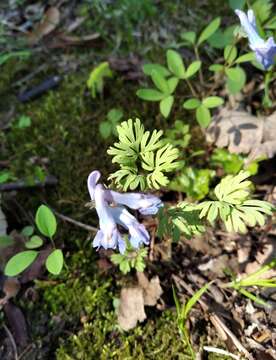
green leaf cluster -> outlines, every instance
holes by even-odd
[[[121,123],[117,128],[119,141],[108,149],[108,154],[113,156],[112,162],[120,164],[120,169],[111,175],[108,179],[114,179],[117,186],[125,191],[129,188],[133,190],[139,187],[143,190],[147,188],[152,189],[158,189],[162,186],[166,186],[169,181],[165,174],[175,169],[179,166],[179,162],[176,161],[179,154],[177,149],[170,144],[165,144],[161,138],[163,134],[162,130],[145,131],[144,127],[139,118],[134,121],[130,119]]]
[[[123,112],[121,109],[113,108],[107,113],[107,117],[106,120],[101,122],[99,126],[99,131],[103,139],[107,139],[108,138],[112,135],[116,136],[117,132],[116,128],[119,122],[122,118],[123,116]]]
[[[211,118],[211,114],[209,109],[215,108],[222,105],[224,102],[223,98],[216,96],[210,96],[202,100],[202,101],[196,98],[191,98],[183,103],[183,108],[187,109],[188,110],[195,110],[196,112],[196,119],[200,126],[204,128],[205,128],[210,124]]]
[[[190,129],[189,125],[185,124],[184,122],[180,120],[176,120],[173,127],[166,130],[165,133],[165,141],[176,147],[185,148],[188,146],[191,138]]]
[[[145,261],[146,256],[147,258],[148,249],[146,248],[133,249],[129,243],[127,241],[127,248],[124,254],[112,254],[111,256],[111,260],[114,264],[119,266],[120,271],[124,274],[126,274],[132,270],[130,269],[136,269],[136,271],[143,272],[146,266]]]
[[[178,242],[182,233],[186,238],[190,239],[193,235],[199,235],[205,231],[205,228],[203,223],[199,216],[200,211],[196,207],[196,205],[185,202],[181,202],[176,206],[174,206],[167,209],[165,208],[161,209],[158,214],[159,222],[158,230],[158,234],[160,237],[165,236],[171,237],[174,242]]]
[[[247,233],[247,226],[253,227],[257,225],[263,226],[265,222],[265,215],[272,215],[273,208],[271,204],[265,201],[250,199],[252,184],[250,181],[246,180],[250,175],[250,173],[242,170],[237,176],[229,175],[222,179],[220,183],[216,187],[214,192],[217,199],[216,201],[206,201],[197,205],[197,208],[201,210],[200,214],[200,218],[206,218],[212,224],[216,219],[220,218],[223,222],[228,232],[232,232]]]
[[[5,267],[5,275],[10,276],[17,276],[25,270],[35,261],[39,254],[39,250],[33,250],[39,248],[43,245],[44,241],[40,236],[34,234],[34,228],[31,226],[27,226],[21,232],[22,236],[26,239],[25,244],[26,250],[20,252],[10,258]],[[55,215],[53,213],[47,206],[41,205],[37,210],[35,219],[36,225],[41,234],[51,239],[51,241],[56,232],[57,226]],[[53,251],[48,256],[45,264],[48,271],[56,276],[61,272],[63,265],[63,254],[61,250],[54,247]],[[0,247],[4,242],[6,247],[13,244],[13,239],[7,235],[5,239],[0,239]]]

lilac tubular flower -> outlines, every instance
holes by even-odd
[[[163,206],[162,202],[159,198],[155,196],[150,194],[130,193],[120,193],[112,190],[107,193],[107,197],[108,201],[118,204],[124,205],[132,209],[137,210],[143,215],[154,215],[158,212],[159,208]]]
[[[120,252],[124,253],[126,248],[126,244],[121,235],[117,227],[117,224],[123,226],[129,233],[129,241],[134,248],[138,248],[142,244],[149,245],[150,237],[144,225],[139,223],[135,217],[129,213],[124,206],[118,206],[117,204],[128,206],[130,208],[138,210],[144,215],[153,215],[157,213],[159,209],[163,204],[159,198],[153,195],[134,193],[125,194],[106,189],[100,184],[98,184],[101,174],[96,170],[89,175],[87,183],[91,200],[95,202],[95,206],[99,219],[99,225],[100,229],[95,236],[93,243],[93,247],[98,247],[102,246],[106,249],[110,248],[114,249],[118,246]]]
[[[148,245],[150,240],[150,237],[144,225],[139,223],[136,218],[132,215],[123,207],[110,207],[110,211],[114,218],[116,222],[122,226],[129,231],[130,237],[130,241],[131,245],[135,248],[139,248],[139,246],[143,244]]]
[[[97,233],[94,239],[93,243],[93,247],[98,247],[102,246],[105,250],[106,249],[110,248],[115,249],[118,245],[120,253],[124,253],[126,247],[125,242],[122,237],[116,225],[116,223],[110,211],[110,208],[107,203],[104,199],[104,194],[105,190],[101,184],[99,184],[94,187],[93,196],[96,205],[96,209],[99,219],[100,230]]]
[[[249,40],[249,44],[250,48],[254,51],[257,59],[260,64],[262,64],[265,69],[268,69],[275,62],[276,50],[276,44],[272,36],[266,41],[260,37],[257,30],[256,21],[254,13],[252,9],[251,9],[246,13],[240,10],[235,10],[235,12],[238,16],[240,20],[242,26],[244,30],[247,34]]]

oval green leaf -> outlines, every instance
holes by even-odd
[[[187,100],[183,103],[183,107],[186,109],[191,110],[198,108],[201,104],[200,100],[196,99],[197,98],[193,98],[188,100]]]
[[[209,110],[203,104],[196,109],[196,118],[198,122],[201,127],[206,128],[210,123],[211,119],[211,115]]]
[[[197,73],[201,66],[201,61],[196,61],[189,65],[189,66],[186,71],[185,78],[189,78],[193,76],[193,75]]]
[[[168,96],[167,98],[163,99],[160,103],[160,111],[162,115],[166,118],[168,117],[171,111],[172,106],[174,101],[174,97],[172,96]]]
[[[39,236],[35,235],[33,236],[32,236],[30,240],[25,243],[25,247],[29,249],[34,249],[39,247],[43,245],[43,241]]]
[[[159,72],[163,77],[166,77],[170,75],[170,74],[169,70],[165,67],[159,64],[149,63],[150,64],[145,64],[143,67],[143,71],[145,75],[151,76],[152,71],[155,70]]]
[[[168,84],[166,80],[158,71],[154,70],[153,70],[151,74],[151,77],[153,82],[158,89],[163,93],[168,94],[169,92],[169,88]]]
[[[137,96],[142,99],[148,101],[159,101],[163,99],[166,95],[165,95],[159,91],[154,89],[139,89],[136,93]]]
[[[61,271],[63,267],[63,261],[64,263],[62,250],[58,249],[55,249],[48,257],[46,261],[46,267],[47,269],[51,274],[56,275],[60,274]]]
[[[215,19],[202,31],[202,32],[199,37],[197,44],[199,45],[201,44],[214,34],[219,27],[220,25],[220,19],[219,17]]]
[[[38,252],[33,250],[28,250],[19,253],[13,256],[7,263],[4,271],[6,276],[15,276],[19,274],[32,264],[38,255]]]
[[[224,57],[225,61],[229,64],[232,64],[236,58],[238,53],[236,46],[231,45],[227,45],[224,50]]]
[[[185,76],[185,69],[183,61],[181,55],[177,52],[173,50],[168,50],[166,56],[167,54],[167,62],[169,70],[176,76],[183,79]]]
[[[212,97],[205,98],[202,103],[204,103],[202,104],[208,108],[214,108],[219,106],[223,104],[224,102],[223,98],[216,96],[210,96]]]
[[[36,213],[36,216],[35,221],[38,228],[41,233],[46,236],[50,238],[52,238],[56,231],[57,225],[55,216],[51,210],[46,206],[45,205],[41,205],[38,209]]]
[[[33,226],[26,226],[26,228],[25,226],[21,232],[22,235],[26,237],[28,237],[32,235],[34,231],[34,230]]]

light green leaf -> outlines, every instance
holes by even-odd
[[[254,52],[250,52],[250,53],[245,54],[238,57],[235,61],[235,63],[240,64],[238,63],[250,62],[255,60],[256,59],[255,54]]]
[[[191,77],[198,72],[201,66],[201,61],[194,61],[193,63],[189,65],[186,71],[185,78],[189,78]]]
[[[32,236],[30,240],[25,243],[25,247],[29,249],[34,249],[39,247],[43,245],[43,241],[40,236],[35,235],[33,236]]]
[[[168,117],[171,111],[172,106],[174,101],[174,97],[172,96],[168,96],[167,98],[163,99],[160,103],[160,111],[162,115],[166,118]]]
[[[177,52],[173,50],[168,50],[167,53],[167,62],[169,70],[177,77],[183,79],[185,76],[185,68],[181,55]]]
[[[103,139],[106,139],[111,135],[112,131],[112,125],[111,123],[107,121],[104,121],[100,123],[99,127],[99,131]]]
[[[169,93],[172,94],[175,90],[178,84],[179,80],[177,77],[172,77],[167,81],[168,83],[169,89]]]
[[[209,70],[215,72],[219,72],[223,70],[224,66],[219,64],[212,64],[209,68]]]
[[[212,282],[209,282],[196,292],[188,301],[185,306],[183,314],[183,318],[186,319],[187,319],[190,312],[193,307],[200,299],[205,292],[206,292],[209,287],[211,283]]]
[[[229,91],[231,94],[235,94],[239,92],[244,86],[246,82],[246,75],[243,69],[242,68],[237,66],[238,67],[227,69],[226,70],[226,74],[228,78],[227,81],[227,87]]]
[[[188,31],[190,32],[185,32],[181,33],[180,38],[181,36],[181,39],[185,40],[190,43],[193,44],[195,44],[196,38],[196,33],[192,31]]]
[[[157,90],[153,89],[139,89],[136,93],[137,96],[142,99],[148,101],[159,101],[166,97],[166,95]]]
[[[198,42],[197,40],[197,45],[199,45],[201,44],[214,34],[217,29],[219,28],[220,24],[220,19],[219,17],[215,19],[202,31],[202,32],[199,37]]]
[[[46,236],[50,238],[52,238],[56,232],[57,225],[55,216],[51,210],[46,206],[45,205],[41,205],[38,209],[36,213],[36,216],[35,221],[38,228],[41,233]]]
[[[208,108],[214,108],[219,106],[223,104],[224,102],[224,101],[221,97],[215,96],[210,96],[212,97],[205,98],[202,103],[202,104]]]
[[[166,80],[158,71],[154,70],[153,70],[151,74],[151,77],[153,82],[158,89],[163,93],[167,94],[170,92],[168,84]]]
[[[146,75],[151,76],[152,71],[154,70],[158,72],[164,77],[166,77],[170,75],[170,73],[168,69],[166,67],[159,64],[150,63],[148,64],[143,65],[143,71]]]
[[[236,58],[238,53],[236,46],[231,45],[227,45],[224,50],[224,58],[227,64],[232,64]]]
[[[201,104],[200,100],[196,99],[197,98],[193,98],[188,100],[187,100],[183,103],[183,107],[186,109],[190,110],[198,108]]]
[[[210,123],[211,119],[211,115],[209,110],[204,105],[200,105],[196,110],[196,118],[200,126],[204,128],[208,127],[208,126]]]
[[[25,226],[21,232],[22,235],[26,237],[28,237],[32,235],[34,231],[34,227],[32,226],[26,226],[26,228]]]
[[[28,250],[19,253],[13,256],[7,263],[4,271],[6,276],[15,276],[21,273],[22,272],[34,262],[39,253],[36,251],[32,250]]]
[[[49,272],[54,275],[59,275],[63,267],[63,264],[64,262],[62,250],[58,249],[55,249],[47,258],[46,263],[46,267]]]

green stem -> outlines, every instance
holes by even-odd
[[[194,97],[198,98],[198,96],[191,82],[187,79],[185,79],[188,86],[191,91],[191,92]]]
[[[203,75],[202,68],[199,69],[199,74],[200,84],[204,86],[204,79]],[[196,58],[199,62],[200,60],[201,62],[199,52],[198,49],[198,48],[195,44],[194,47],[194,49],[196,57]]]

